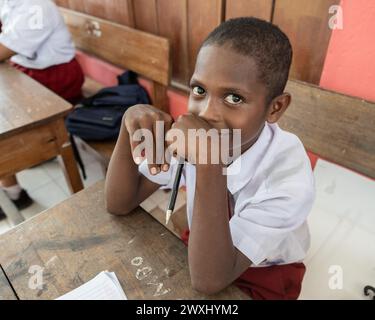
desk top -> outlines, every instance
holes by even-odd
[[[104,182],[100,182],[95,185],[82,191],[53,208],[49,209],[0,236],[0,262],[3,267],[20,299],[54,299],[83,284],[104,270],[115,272],[126,294],[129,299],[202,299],[209,298],[192,289],[190,280],[187,257],[187,249],[182,242],[141,208],[136,209],[131,215],[119,217],[106,213],[104,198]],[[248,298],[235,286],[231,286],[217,295],[208,297],[214,299],[244,299]],[[37,279],[42,274],[43,284]],[[0,292],[4,284],[0,279]]]
[[[17,300],[17,299],[10,286],[4,274],[0,268],[0,300]]]
[[[72,105],[33,79],[5,63],[0,63],[0,139],[29,127],[35,126],[51,119],[65,116],[72,109]]]

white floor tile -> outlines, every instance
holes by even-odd
[[[85,166],[86,172],[87,177],[85,181],[82,176],[81,174],[81,177],[85,188],[86,188],[99,181],[103,179],[104,179],[104,174],[103,174],[101,165],[97,162],[94,162],[89,165]],[[70,192],[66,181],[64,176],[57,178],[55,181],[67,196],[71,195],[71,192]]]
[[[375,222],[375,182],[367,178],[336,165],[323,160],[318,160],[314,172],[316,183],[316,199],[320,207],[324,207],[329,212],[335,214],[340,217],[345,217],[355,222],[361,217],[366,221],[364,215],[368,215],[371,221]],[[375,224],[373,224],[374,230],[375,232]]]
[[[309,223],[312,240],[310,251],[306,260],[307,270],[303,285],[303,289],[300,298],[305,299],[368,299],[363,294],[363,288],[367,285],[375,286],[375,197],[375,182],[350,171],[320,159],[314,171],[316,182],[317,197],[312,211],[309,217]],[[340,267],[343,273],[343,289],[335,290],[329,287],[329,282],[334,274],[330,273],[330,267],[335,268]]]
[[[62,168],[58,160],[56,159],[52,160],[54,161],[50,161],[43,164],[42,167],[47,174],[48,175],[53,179],[58,179],[64,176]]]
[[[45,209],[49,208],[55,205],[68,198],[68,197],[56,182],[52,181],[52,182],[45,185],[30,193],[30,195],[33,199],[35,203],[34,205],[38,206],[41,211]],[[25,210],[21,213],[27,215],[27,211]],[[30,209],[31,214],[33,214],[33,208]]]
[[[77,147],[78,150],[83,162],[85,166],[97,161],[96,157],[93,153],[88,151],[85,147],[85,143],[79,138],[76,137],[75,139]]]
[[[90,186],[95,183],[105,178],[104,176],[102,167],[100,163],[95,161],[95,162],[92,163],[86,166],[86,171],[87,179],[85,180],[83,180],[84,186],[85,188]]]
[[[0,220],[0,234],[2,234],[9,230],[10,229],[10,225],[8,224],[7,219],[2,219],[4,220]]]
[[[63,176],[59,178],[55,180],[54,180],[58,185],[64,193],[67,196],[71,196],[71,193],[68,187],[68,185],[64,176]]]
[[[29,219],[47,209],[48,207],[38,202],[37,203],[35,198],[35,202],[30,206],[27,208],[20,211],[25,220]],[[31,196],[34,198],[34,195]]]
[[[349,222],[343,220],[336,230],[331,236],[326,243],[313,258],[311,262],[307,264],[307,270],[300,299],[367,299],[363,293],[363,288],[367,285],[375,286],[375,235],[353,225]],[[342,288],[334,288],[330,287],[334,277],[339,275],[342,271]]]
[[[321,207],[316,203],[313,207],[308,219],[308,224],[310,229],[311,237],[311,244],[305,262],[308,263],[323,246],[326,242],[331,234],[336,230],[340,222],[340,218],[333,214],[326,211],[326,209]]]
[[[21,171],[22,172],[17,173],[17,177],[20,184],[23,188],[30,192],[31,192],[48,183],[52,182],[52,179],[46,172],[43,168],[43,166],[38,166],[36,167]]]

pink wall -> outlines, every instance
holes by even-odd
[[[342,0],[341,4],[343,12],[343,30],[333,30],[321,78],[320,84],[322,87],[362,98],[368,100],[375,101],[375,1],[371,0]]]

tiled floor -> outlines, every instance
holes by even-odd
[[[26,220],[46,209],[49,208],[66,199],[71,195],[67,185],[59,163],[57,159],[56,159],[33,168],[25,170],[17,174],[17,176],[21,186],[26,189],[34,201],[33,205],[26,209],[21,211],[21,213]],[[87,179],[83,181],[85,188],[104,178],[102,167],[92,154],[80,148],[80,143],[78,143],[79,150],[86,169]],[[0,234],[6,231],[10,228],[10,223],[6,220],[0,220]]]
[[[363,288],[367,285],[375,286],[375,182],[352,172],[325,161],[319,160],[314,171],[316,182],[316,200],[309,219],[312,242],[310,251],[306,260],[307,270],[300,299],[367,299],[363,293]]]

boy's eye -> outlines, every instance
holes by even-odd
[[[242,103],[243,101],[241,97],[235,94],[228,94],[230,95],[226,96],[224,100],[229,103],[235,105]]]
[[[192,89],[194,95],[201,96],[205,94],[205,90],[202,87],[198,86],[194,86]]]

